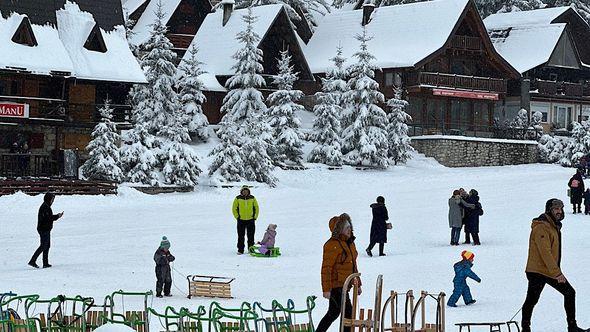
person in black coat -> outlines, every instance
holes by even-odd
[[[48,260],[48,256],[50,247],[50,235],[54,222],[63,216],[63,211],[55,215],[53,213],[51,207],[55,199],[55,195],[51,193],[46,193],[44,196],[44,201],[39,210],[38,215],[38,223],[37,228],[40,238],[40,247],[36,250],[28,264],[29,265],[35,268],[40,268],[36,263],[38,256],[43,252],[43,268],[47,268],[51,267]]]
[[[155,270],[156,278],[156,297],[162,298],[162,289],[164,292],[164,296],[171,296],[171,292],[172,280],[170,262],[174,262],[175,258],[170,252],[170,242],[165,235],[161,242],[159,247],[156,251],[154,255],[154,260],[156,264]]]
[[[568,186],[570,189],[570,201],[573,206],[573,213],[581,213],[581,207],[583,196],[585,190],[584,183],[582,176],[582,171],[579,169],[573,177],[569,179]]]
[[[467,198],[467,203],[474,205],[474,209],[465,209],[465,232],[471,235],[474,245],[480,245],[479,230],[479,218],[483,213],[482,205],[479,201],[480,199],[478,193],[475,189],[471,189]]]
[[[388,213],[387,209],[385,205],[385,200],[383,196],[378,196],[376,202],[370,205],[372,209],[372,220],[370,236],[370,243],[366,251],[369,256],[372,257],[372,253],[371,251],[375,245],[375,244],[379,243],[379,256],[385,256],[384,252],[384,245],[387,241],[387,227]]]

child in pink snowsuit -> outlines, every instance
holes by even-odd
[[[277,224],[269,224],[265,233],[262,240],[258,242],[260,245],[259,252],[264,255],[270,255],[270,248],[274,248],[275,242]]]

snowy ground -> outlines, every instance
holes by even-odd
[[[171,252],[177,256],[174,268],[184,274],[202,274],[236,277],[232,290],[236,298],[222,303],[235,306],[242,301],[260,301],[269,304],[273,298],[284,302],[289,298],[302,305],[307,295],[318,295],[318,305],[314,315],[315,324],[320,321],[328,302],[321,298],[320,277],[321,249],[329,234],[327,222],[331,216],[347,211],[352,217],[360,253],[359,264],[365,287],[362,303],[370,306],[376,276],[383,273],[385,295],[392,289],[402,291],[409,289],[452,293],[452,266],[463,249],[474,250],[476,257],[474,270],[483,280],[482,284],[471,283],[473,293],[478,302],[472,306],[447,309],[447,330],[456,331],[454,323],[468,321],[506,321],[514,315],[524,300],[526,285],[524,270],[531,219],[541,213],[546,199],[556,197],[566,200],[566,183],[572,171],[558,166],[538,165],[453,169],[442,167],[430,159],[419,157],[406,166],[391,168],[387,171],[361,171],[350,168],[334,171],[315,165],[304,171],[278,171],[279,186],[271,189],[261,185],[252,189],[261,206],[257,238],[261,237],[268,223],[278,223],[277,243],[284,255],[277,259],[262,259],[236,255],[235,223],[229,210],[238,188],[225,189],[201,186],[194,193],[148,196],[127,188],[121,189],[118,196],[87,196],[57,197],[54,212],[65,211],[63,219],[57,222],[52,234],[51,269],[34,270],[26,265],[39,240],[35,230],[37,211],[42,199],[21,194],[0,197],[0,291],[13,291],[20,294],[37,293],[45,298],[59,294],[92,296],[99,299],[117,289],[140,291],[154,288],[154,264],[151,258],[163,234],[172,242]],[[590,217],[572,214],[567,204],[562,264],[565,274],[576,289],[580,326],[590,326],[590,317],[583,315],[590,311],[590,281],[585,272],[590,263],[589,246]],[[482,247],[449,247],[448,209],[447,202],[454,188],[475,188],[479,191],[485,212],[481,224]],[[369,205],[377,195],[385,196],[393,226],[386,249],[387,257],[369,259],[364,252],[368,239],[371,217]],[[565,331],[565,321],[561,296],[549,288],[544,292],[533,319],[534,331]],[[162,309],[167,305],[193,307],[211,302],[206,299],[185,299],[186,279],[175,272],[174,298],[150,300],[155,308]],[[158,320],[152,320],[154,329],[159,328]],[[127,302],[128,309],[135,304]]]

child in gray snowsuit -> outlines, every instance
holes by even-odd
[[[170,243],[166,236],[163,236],[160,246],[156,251],[154,255],[154,260],[156,264],[155,271],[156,276],[157,280],[156,285],[156,297],[162,298],[162,288],[164,291],[164,296],[171,296],[170,291],[172,285],[172,281],[170,263],[174,261],[175,257],[169,252]]]
[[[264,255],[270,255],[270,250],[268,249],[274,248],[275,242],[277,224],[269,224],[265,233],[262,240],[258,243],[260,244],[259,252]]]

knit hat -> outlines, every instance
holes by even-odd
[[[561,200],[554,198],[547,200],[545,207],[545,212],[547,213],[551,212],[552,208],[556,207],[560,207],[563,208],[564,206],[563,202]]]
[[[168,250],[169,249],[171,245],[170,246],[170,242],[165,235],[164,237],[163,235],[160,245],[160,249],[161,248]]]
[[[464,250],[461,254],[462,259],[471,260],[475,257],[474,253],[470,252],[471,251]]]

